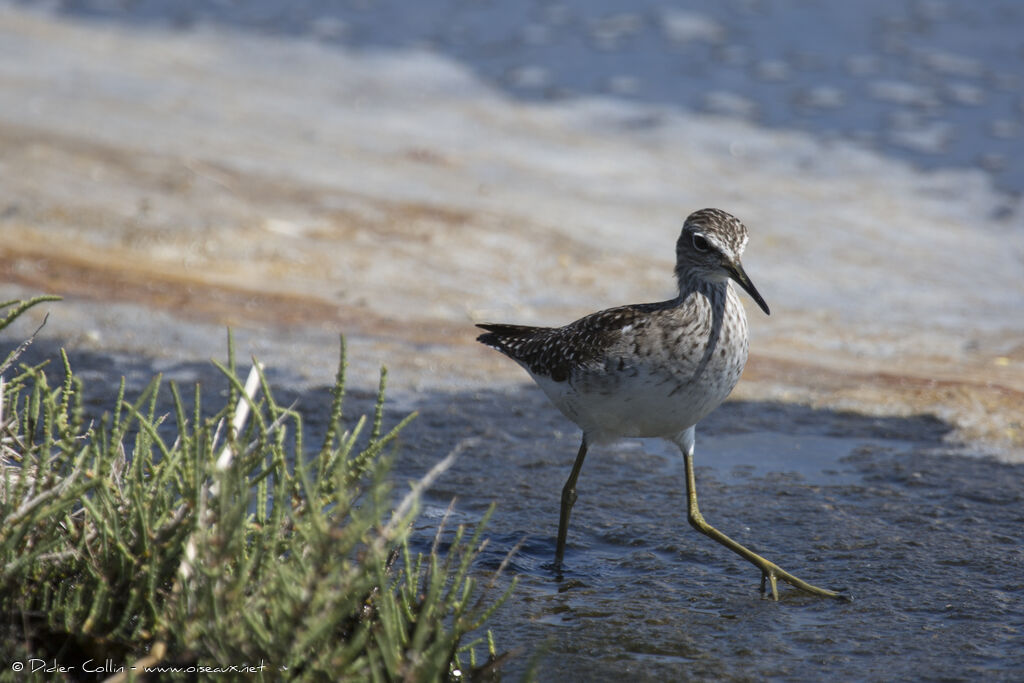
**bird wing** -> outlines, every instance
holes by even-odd
[[[650,304],[618,307],[594,313],[560,328],[540,327],[500,324],[477,324],[488,333],[478,336],[478,341],[499,351],[517,361],[535,375],[546,376],[557,382],[566,381],[574,370],[603,367],[608,357],[620,346],[622,342],[644,324]]]

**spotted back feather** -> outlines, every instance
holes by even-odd
[[[574,367],[586,367],[590,362],[604,359],[609,348],[621,339],[623,329],[630,328],[637,330],[649,322],[651,313],[673,305],[672,301],[650,304],[635,304],[604,310],[584,317],[566,326],[557,328],[499,324],[480,324],[476,326],[489,332],[478,337],[477,341],[497,350],[522,364],[533,374],[548,377],[557,382],[567,381]]]

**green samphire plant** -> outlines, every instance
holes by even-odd
[[[0,373],[0,679],[21,680],[33,670],[59,672],[64,678],[129,680],[155,673],[160,680],[202,680],[204,674],[229,675],[225,680],[353,680],[392,681],[479,680],[492,675],[500,661],[489,633],[480,629],[513,588],[495,596],[494,581],[482,588],[471,574],[486,519],[471,532],[459,527],[444,552],[411,553],[408,537],[422,492],[457,454],[451,453],[397,502],[386,474],[397,435],[413,415],[385,431],[383,412],[386,373],[382,371],[374,415],[344,428],[345,355],[343,342],[325,439],[314,451],[305,447],[301,414],[277,403],[257,362],[243,383],[229,342],[229,365],[217,365],[231,385],[227,402],[215,412],[205,411],[197,384],[189,410],[173,382],[166,415],[157,410],[163,384],[158,376],[133,402],[126,401],[123,379],[111,411],[94,423],[85,418],[81,384],[62,351],[63,381],[52,387],[42,366],[13,365],[24,344],[7,355]],[[0,330],[28,308],[53,297],[0,303]]]

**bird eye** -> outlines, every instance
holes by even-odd
[[[699,252],[706,252],[711,248],[709,243],[705,237],[698,233],[693,233],[691,238],[694,249]]]

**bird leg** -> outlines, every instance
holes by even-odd
[[[569,477],[562,490],[559,528],[556,547],[555,566],[556,571],[560,573],[563,559],[569,519],[572,508],[577,499],[576,483],[587,452],[587,442],[584,436]]]
[[[799,589],[814,595],[849,601],[849,597],[840,593],[814,586],[789,573],[720,532],[705,521],[698,507],[693,464],[693,455],[684,451],[688,508],[688,521],[696,530],[718,542],[758,567],[762,571],[761,590],[762,596],[766,591],[766,584],[770,585],[772,598],[778,600],[777,580],[780,579]]]

